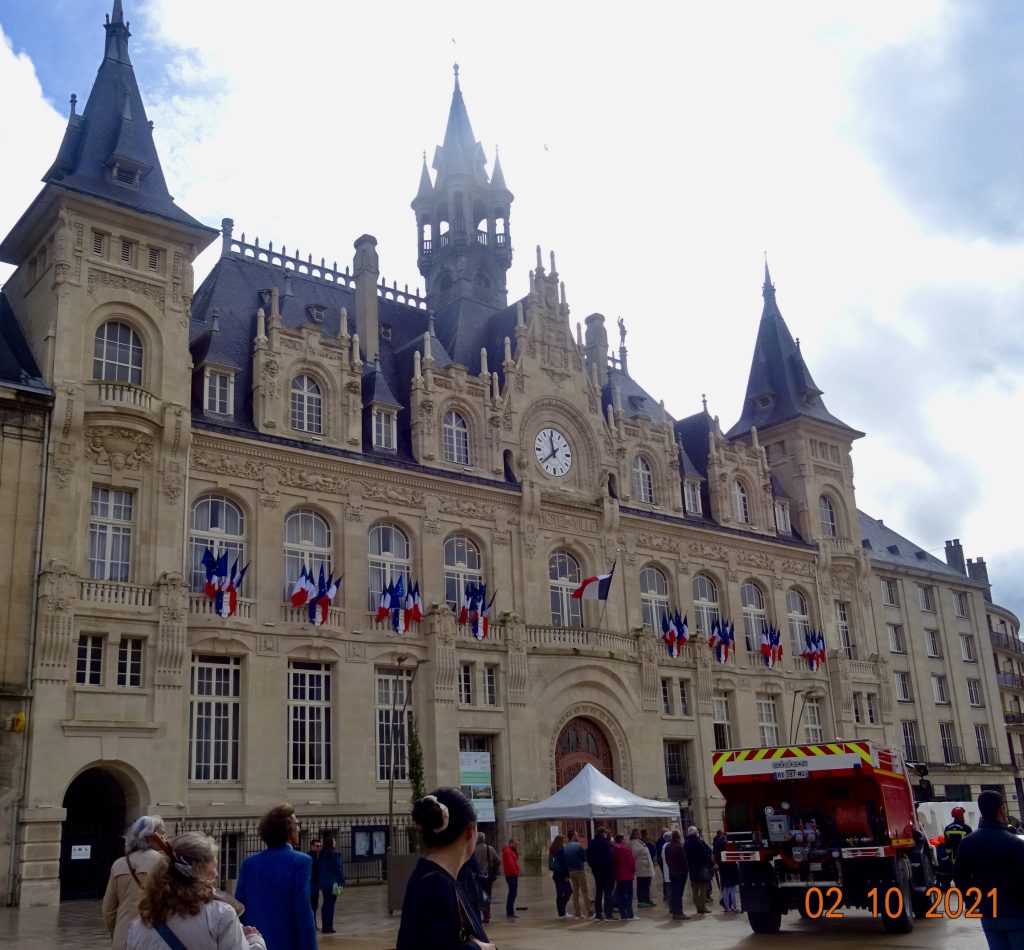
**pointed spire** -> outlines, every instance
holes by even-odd
[[[486,161],[482,148],[475,138],[466,107],[459,80],[458,65],[454,65],[455,78],[453,93],[443,143],[435,152],[433,166],[438,173],[437,185],[440,186],[443,180],[450,174],[470,174],[486,184],[486,175],[484,169]]]
[[[762,289],[762,295],[766,301],[770,296],[774,301],[775,288],[771,280],[766,251],[764,257],[764,281]]]
[[[413,204],[414,209],[417,203],[424,200],[428,200],[432,197],[434,189],[430,176],[426,158],[426,152],[424,150],[421,174],[418,191]]]
[[[128,50],[128,41],[131,35],[128,24],[124,21],[122,5],[122,0],[114,0],[112,15],[108,16],[104,25],[106,36],[105,58],[114,60],[127,65],[131,65]]]
[[[495,157],[493,171],[491,178],[491,187],[494,191],[507,192],[509,190],[506,184],[501,165],[498,149],[496,145],[495,150]]]

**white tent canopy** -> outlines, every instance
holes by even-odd
[[[509,822],[521,822],[557,819],[603,819],[654,817],[679,820],[680,814],[677,803],[653,800],[640,797],[619,786],[588,762],[573,780],[550,797],[542,801],[508,809],[504,818]]]

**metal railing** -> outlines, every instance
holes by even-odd
[[[1018,653],[1024,655],[1024,641],[1000,631],[989,630],[991,643],[994,647]]]
[[[1024,676],[1010,672],[998,672],[997,677],[999,686],[1024,691]]]
[[[984,744],[978,744],[979,763],[983,765],[994,765],[998,764],[994,747]]]
[[[905,757],[907,761],[921,763],[926,761],[927,757],[927,752],[924,746],[918,743],[906,742],[904,744]]]
[[[1004,723],[1008,725],[1024,725],[1024,713],[1004,712]]]
[[[947,765],[961,765],[965,762],[962,749],[958,745],[943,741],[942,744],[942,762],[936,764]]]

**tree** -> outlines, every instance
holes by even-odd
[[[426,791],[423,752],[416,726],[415,716],[410,713],[409,718],[409,728],[408,745],[409,765],[408,772],[411,789],[411,802],[413,803],[427,795]],[[409,825],[409,846],[410,852],[414,852],[418,845],[416,833],[414,827]]]

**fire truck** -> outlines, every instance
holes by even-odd
[[[864,741],[837,741],[832,743],[719,751],[712,754],[713,780],[726,801],[724,813],[728,843],[721,859],[738,863],[742,907],[755,934],[778,932],[783,914],[796,909],[803,917],[836,919],[846,907],[866,908],[892,933],[906,933],[913,929],[915,916],[924,917],[930,903],[925,892],[934,885],[935,857],[929,843],[916,827],[912,789],[901,752]]]

